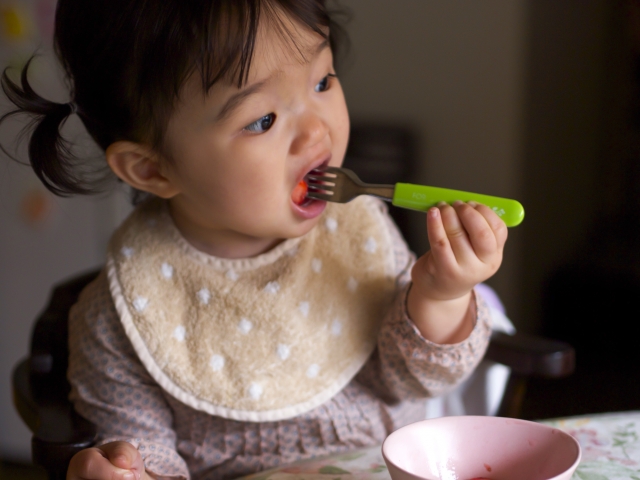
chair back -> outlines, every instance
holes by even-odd
[[[55,286],[48,304],[36,321],[32,334],[29,357],[18,364],[13,373],[12,380],[13,400],[17,411],[32,433],[32,459],[35,464],[43,467],[48,473],[51,480],[66,479],[66,471],[71,457],[77,452],[92,445],[95,441],[96,429],[94,425],[76,413],[68,399],[70,388],[66,375],[68,363],[68,318],[70,309],[76,302],[80,293],[97,275],[98,271],[91,271]]]

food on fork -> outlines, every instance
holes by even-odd
[[[305,201],[307,196],[308,186],[307,182],[303,179],[297,184],[292,193],[292,198],[293,202],[297,205],[302,205]]]

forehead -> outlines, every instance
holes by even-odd
[[[279,76],[292,67],[304,67],[328,44],[326,39],[306,26],[294,20],[284,13],[262,16],[256,32],[254,47],[246,80],[241,87],[238,87],[238,72],[231,68],[225,76],[205,90],[203,86],[201,75],[196,71],[189,76],[183,87],[179,96],[177,107],[196,104],[208,103],[209,105],[222,101],[230,95],[255,83]]]
[[[261,79],[264,75],[277,70],[281,70],[285,67],[298,65],[303,66],[309,63],[326,43],[326,39],[306,26],[283,14],[275,16],[266,16],[261,19],[257,33],[255,46],[247,83]]]

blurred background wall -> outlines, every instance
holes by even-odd
[[[410,181],[517,198],[526,207],[525,223],[511,231],[502,270],[490,281],[505,302],[509,316],[520,330],[536,332],[544,331],[543,300],[545,286],[555,270],[584,250],[603,210],[614,211],[621,202],[620,179],[627,176],[618,155],[625,141],[620,135],[629,90],[625,0],[343,0],[353,14],[348,29],[353,47],[340,73],[354,124],[379,123],[407,126],[415,134],[417,169]],[[54,200],[38,187],[28,170],[3,158],[0,162],[0,326],[0,457],[28,458],[28,434],[13,411],[10,400],[9,377],[13,363],[26,354],[31,323],[44,302],[51,284],[67,275],[100,263],[108,234],[126,210],[122,194],[93,199]],[[48,39],[53,0],[0,0],[3,63],[20,63],[34,47],[49,52]],[[36,73],[38,87],[64,102],[66,93],[55,69],[44,60]],[[422,216],[410,227],[420,253],[428,248]],[[0,132],[2,144],[12,141],[18,128],[14,123]],[[72,125],[70,131],[75,136],[79,130]]]
[[[506,305],[508,314],[519,330],[568,341],[577,348],[577,373],[563,381],[530,381],[522,414],[529,419],[640,408],[640,384],[635,367],[640,359],[636,341],[636,299],[640,298],[640,59],[640,2],[636,0],[489,0],[483,1],[345,0],[354,15],[349,29],[353,43],[353,57],[341,75],[354,123],[383,120],[411,126],[416,135],[418,168],[414,175],[416,182],[512,197],[522,201],[526,212],[524,223],[511,231],[502,268],[488,283],[495,287]],[[427,246],[421,218],[415,217],[416,252]]]

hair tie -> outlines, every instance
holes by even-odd
[[[68,106],[70,110],[70,114],[74,114],[77,113],[78,109],[77,104],[74,102],[68,102],[67,105]]]

